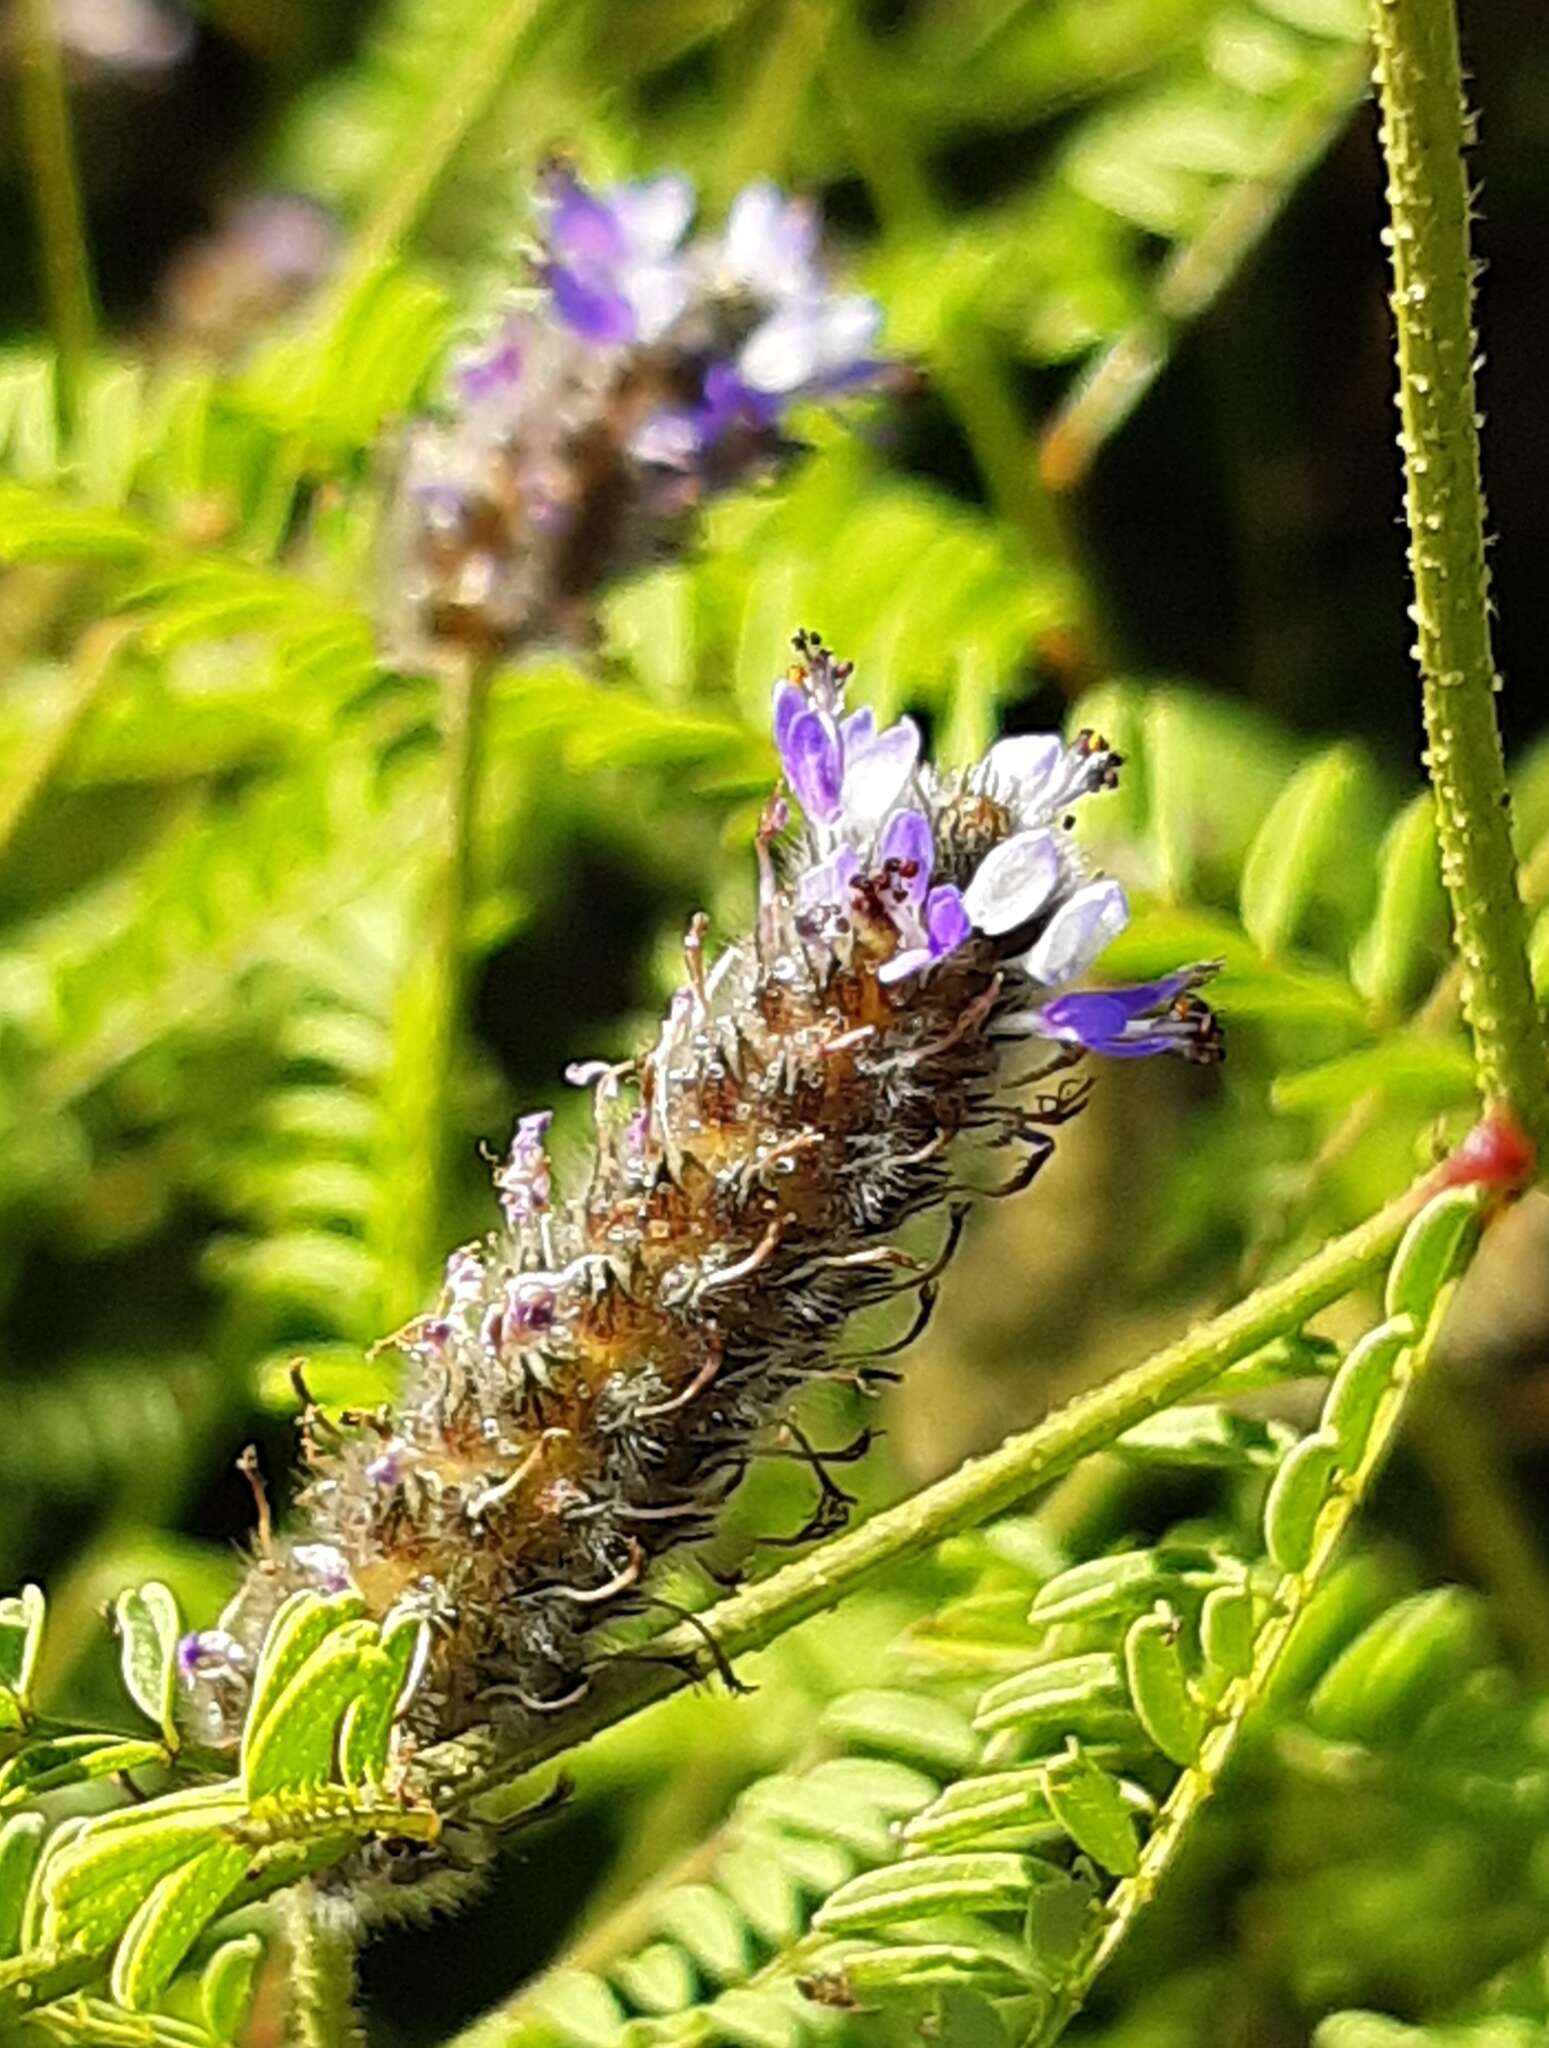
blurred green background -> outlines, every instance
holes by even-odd
[[[725,932],[747,913],[750,823],[771,769],[762,713],[790,629],[806,622],[859,661],[862,693],[914,712],[959,760],[997,731],[1096,719],[1135,763],[1096,836],[1143,906],[1124,958],[1135,966],[1224,952],[1228,1076],[1116,1074],[1036,1197],[977,1226],[861,1490],[877,1499],[943,1469],[1368,1208],[1465,1120],[1469,1090],[1418,775],[1418,701],[1407,650],[1378,160],[1355,0],[589,0],[496,7],[490,1],[56,0],[101,325],[72,425],[58,426],[20,81],[24,8],[0,17],[0,640],[0,1583],[46,1577],[56,1605],[57,1698],[99,1697],[109,1662],[93,1615],[121,1583],[158,1573],[202,1616],[218,1605],[253,1512],[232,1460],[252,1440],[284,1500],[297,1352],[325,1400],[380,1395],[389,1369],[366,1349],[425,1299],[443,1251],[490,1220],[478,1140],[500,1145],[517,1108],[561,1101],[565,1060],[627,1048],[672,979],[676,934],[701,903]],[[711,219],[754,176],[820,195],[839,266],[878,296],[917,388],[859,428],[820,420],[786,482],[714,510],[695,550],[612,595],[595,654],[529,661],[497,683],[459,1019],[434,956],[436,693],[376,660],[377,519],[399,421],[432,398],[446,349],[489,317],[518,268],[533,168],[562,146],[596,178],[686,168]],[[683,1854],[926,1594],[925,1581],[773,1656],[757,1702],[682,1705],[616,1740],[540,1852],[518,1843],[477,1914],[367,1958],[373,2042],[434,2040],[551,1956],[567,1928]],[[1549,14],[1525,0],[1463,10],[1477,104],[1486,454],[1506,723],[1526,855],[1549,834],[1543,650],[1548,643]],[[1231,1910],[1253,1852],[1227,1833],[1166,1963],[1235,1956],[1221,2032],[1104,2031],[1104,2040],[1297,2042],[1331,1998],[1425,2003],[1414,1957],[1357,1958],[1332,1993],[1309,1990],[1294,1902],[1268,1901],[1248,1955]],[[1468,1330],[1490,1487],[1543,1568],[1549,1233],[1532,1217]],[[1478,1581],[1527,1666],[1545,1656],[1449,1489],[1445,1442],[1399,1467],[1381,1508],[1399,1579]],[[1265,890],[1255,834],[1289,786],[1271,836],[1302,835],[1292,900]],[[777,1472],[736,1510],[750,1530],[801,1520],[800,1476]],[[1125,1512],[1155,1528],[1190,1504],[1166,1492]]]

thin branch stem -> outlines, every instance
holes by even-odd
[[[889,1570],[1016,1506],[1138,1423],[1209,1385],[1231,1365],[1342,1297],[1385,1263],[1425,1196],[1423,1181],[1297,1268],[1131,1370],[1079,1397],[1038,1425],[818,1550],[651,1641],[648,1662],[613,1663],[600,1673],[587,1700],[540,1728],[519,1750],[503,1755],[478,1734],[426,1753],[426,1766],[462,1803],[501,1787],[493,1805],[498,1813],[521,1803],[516,1781],[530,1769],[644,1707],[716,1671],[707,1637],[725,1659],[759,1649],[796,1624],[829,1608]]]
[[[58,405],[65,426],[73,422],[82,377],[95,332],[94,300],[74,146],[52,0],[21,0],[22,62],[21,105],[49,322],[58,352]]]
[[[1504,765],[1496,714],[1475,380],[1468,192],[1463,152],[1468,138],[1454,0],[1371,0],[1390,209],[1400,415],[1419,666],[1444,880],[1451,898],[1465,1014],[1472,1032],[1479,1089],[1486,1105],[1510,1108],[1544,1151],[1549,1150],[1549,1058],[1532,989],[1511,836]]]

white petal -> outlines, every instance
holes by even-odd
[[[1131,914],[1123,887],[1115,880],[1106,879],[1086,884],[1062,905],[1020,964],[1029,977],[1047,987],[1057,987],[1083,973],[1110,942],[1124,930]]]
[[[876,736],[869,744],[846,755],[841,796],[844,824],[863,833],[879,827],[911,775],[920,751],[920,731],[911,719],[905,718]]]
[[[991,794],[1001,794],[1012,802],[1019,820],[1028,820],[1045,802],[1067,748],[1057,734],[1034,734],[1009,737],[992,746],[985,760],[986,781]]]
[[[1021,832],[993,848],[978,867],[964,891],[964,901],[974,928],[992,937],[1015,929],[1044,909],[1060,878],[1060,859],[1057,841],[1050,831]]]
[[[786,298],[817,285],[813,265],[818,227],[813,207],[799,199],[788,200],[774,184],[762,181],[743,189],[730,209],[722,249],[722,262],[732,280],[771,300]]]
[[[657,259],[675,250],[685,231],[694,210],[695,198],[693,182],[685,176],[671,174],[616,189],[609,200],[634,253],[641,258]]]

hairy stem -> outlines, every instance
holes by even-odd
[[[355,2012],[356,1933],[341,1913],[331,1912],[311,1882],[304,1882],[285,1896],[283,1921],[289,1957],[287,2040],[291,2048],[365,2048],[366,2037]]]
[[[454,1780],[461,1801],[502,1786],[494,1801],[498,1813],[519,1802],[514,1783],[522,1773],[643,1707],[715,1672],[718,1660],[756,1650],[898,1565],[1012,1508],[1141,1421],[1209,1385],[1232,1364],[1336,1301],[1384,1264],[1425,1197],[1422,1182],[1296,1269],[1129,1371],[1077,1398],[1045,1421],[767,1579],[720,1602],[693,1623],[681,1623],[650,1642],[649,1661],[614,1662],[602,1670],[586,1700],[553,1720],[516,1754],[503,1756],[475,1735],[427,1753],[426,1764]]]
[[[80,383],[95,329],[94,301],[76,162],[52,0],[21,0],[22,113],[49,322],[58,353],[58,402],[65,425],[73,421]]]
[[[1512,1110],[1544,1151],[1549,1145],[1549,1063],[1528,969],[1524,913],[1518,892],[1502,751],[1496,717],[1475,380],[1468,192],[1463,152],[1468,137],[1453,0],[1371,0],[1390,210],[1400,418],[1419,667],[1444,879],[1451,900],[1465,1014],[1472,1032],[1478,1084],[1485,1103]]]

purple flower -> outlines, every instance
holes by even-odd
[[[594,193],[566,170],[549,174],[546,230],[549,258],[542,271],[560,322],[580,339],[601,347],[655,342],[672,323],[690,299],[693,282],[687,261],[676,253],[694,209],[693,187],[685,177],[671,175]]]
[[[995,743],[975,777],[975,783],[1008,808],[1015,829],[1024,830],[1055,824],[1076,800],[1116,785],[1122,758],[1090,729],[1083,729],[1070,744],[1055,734],[1018,735]]]
[[[365,1477],[374,1485],[387,1489],[395,1488],[400,1483],[407,1461],[408,1447],[400,1438],[393,1438],[386,1443],[382,1452],[364,1467]]]
[[[346,1591],[352,1583],[348,1564],[342,1553],[335,1546],[324,1543],[303,1543],[292,1547],[290,1556],[316,1588],[327,1595]]]
[[[750,392],[770,394],[788,400],[826,395],[868,382],[881,368],[871,352],[881,327],[881,310],[875,301],[856,295],[822,295],[795,301],[780,308],[761,323],[740,350],[736,365],[737,374]]]
[[[247,1663],[247,1654],[241,1643],[227,1631],[218,1628],[186,1633],[179,1639],[175,1653],[175,1663],[180,1676],[187,1684],[209,1671],[230,1671]]]
[[[756,435],[768,434],[778,425],[779,401],[748,386],[730,363],[713,362],[705,373],[702,400],[697,407],[666,408],[648,417],[633,437],[632,452],[641,460],[680,470],[691,470],[724,436],[739,428]]]
[[[760,180],[744,188],[731,205],[719,250],[720,268],[729,283],[771,304],[821,291],[824,279],[818,266],[819,224],[816,210],[809,200],[786,197],[773,183]]]
[[[877,970],[879,981],[892,982],[927,968],[957,949],[970,935],[971,923],[960,891],[952,884],[930,887],[935,858],[934,841],[929,821],[916,810],[894,813],[883,830],[877,850],[881,900],[900,936],[901,948]]]
[[[853,847],[844,844],[826,859],[805,870],[799,877],[796,885],[798,906],[803,911],[826,910],[836,912],[847,924],[852,885],[860,869],[859,857]]]
[[[1219,1028],[1213,1013],[1194,991],[1215,969],[1214,963],[1185,969],[1147,984],[1109,990],[1069,992],[1011,1021],[1020,1034],[1042,1036],[1112,1058],[1136,1058],[1174,1051],[1194,1060],[1211,1061],[1219,1056]]]
[[[812,823],[852,840],[869,840],[887,815],[912,774],[919,754],[920,736],[914,722],[906,718],[880,732],[869,707],[840,720],[834,706],[784,680],[775,688],[773,722],[776,744],[793,793]]]

